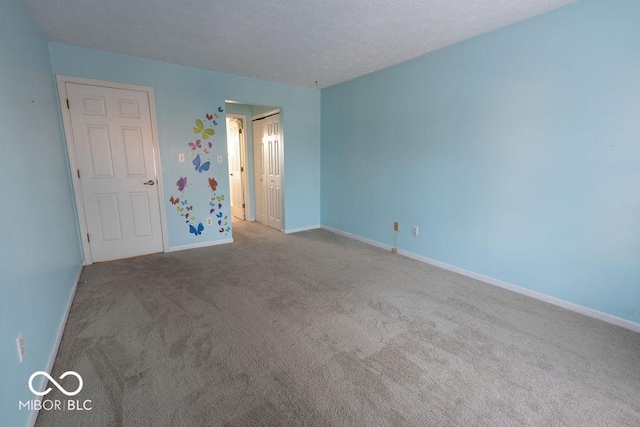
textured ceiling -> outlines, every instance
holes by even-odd
[[[489,31],[576,1],[571,0],[277,0],[93,0],[25,0],[49,41],[116,52],[244,76],[305,86],[327,87],[404,61]]]

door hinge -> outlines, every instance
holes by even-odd
[[[87,234],[87,240],[89,244],[90,242],[90,236],[88,232]]]
[[[244,172],[244,167],[241,167],[241,172]]]
[[[66,104],[68,109],[70,109],[70,104],[69,99],[66,99]]]
[[[77,170],[77,176],[79,180],[80,178],[80,172],[78,168]]]

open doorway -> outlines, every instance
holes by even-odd
[[[227,143],[229,167],[230,201],[233,220],[238,221],[242,220],[255,221],[279,230],[284,230],[283,202],[284,166],[282,113],[279,107],[247,104],[227,100]]]
[[[246,204],[245,200],[249,199],[246,189],[246,149],[245,134],[244,130],[246,121],[246,116],[242,115],[228,114],[226,118],[227,134],[227,147],[229,176],[231,213],[234,220],[240,220],[244,221],[246,218]]]

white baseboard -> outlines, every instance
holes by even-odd
[[[58,331],[54,345],[48,359],[46,370],[47,373],[51,374],[63,335],[64,331],[77,288],[83,270],[83,266],[81,265],[77,274],[74,284],[73,283],[71,294],[61,322]],[[27,427],[32,427],[35,425],[39,411],[33,409],[30,413],[27,423]],[[44,390],[47,381],[46,377],[42,377],[40,384],[36,389],[39,390]],[[33,400],[42,400],[43,396],[35,396]]]
[[[166,252],[173,252],[185,250],[192,249],[207,247],[225,244],[234,243],[232,238],[227,239],[223,239],[219,240],[200,243],[171,247],[166,250]]]
[[[290,229],[282,230],[283,234],[288,234],[300,232],[305,231],[317,229],[321,228],[321,225],[317,224],[317,225],[308,226]]]
[[[520,294],[540,300],[608,323],[640,333],[640,324],[629,320],[563,300],[555,297],[496,279],[477,273],[431,259],[415,253],[403,250],[398,250],[398,254],[419,261],[450,271]],[[387,250],[391,250],[392,246],[380,243],[360,236],[327,226],[322,226],[323,229]]]
[[[366,238],[362,237],[358,235],[347,232],[334,228],[327,226],[322,225],[322,228],[328,231],[330,231],[361,242],[377,247],[387,250],[391,250],[393,247],[390,245],[385,244]]]

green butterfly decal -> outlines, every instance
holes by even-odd
[[[182,207],[176,207],[176,210],[179,212],[183,212],[184,210],[184,208]]]
[[[201,133],[204,140],[207,140],[216,133],[215,132],[212,128],[206,128],[205,129],[204,124],[201,119],[196,119],[195,122],[195,126],[193,127],[193,131],[196,135]]]
[[[224,199],[225,201],[225,196],[223,195],[216,197],[216,200],[219,202],[223,201]]]

